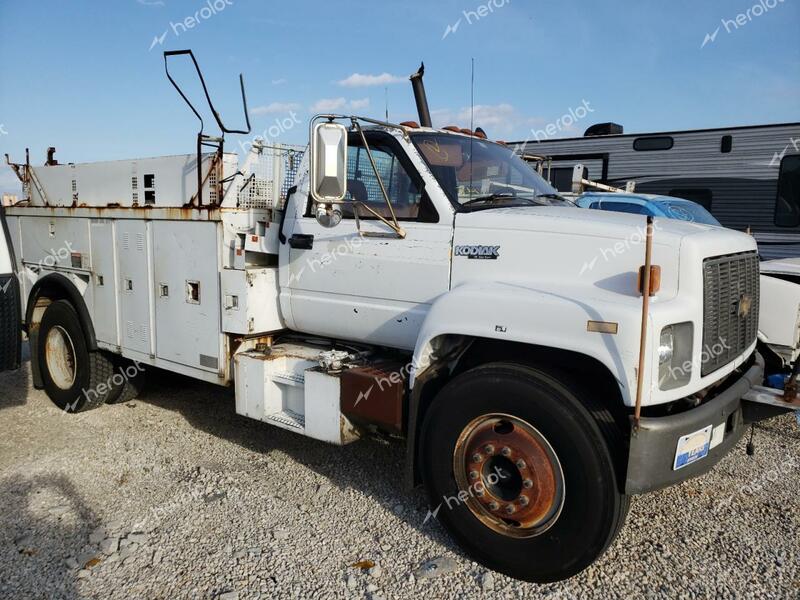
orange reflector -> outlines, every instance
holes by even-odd
[[[657,294],[660,289],[661,283],[661,267],[658,265],[651,265],[650,272],[650,296]],[[641,266],[639,270],[638,283],[637,287],[640,294],[644,295],[644,274],[645,266]]]
[[[400,123],[400,125],[409,128],[418,129],[420,126],[417,122],[413,121],[405,121]]]

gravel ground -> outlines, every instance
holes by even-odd
[[[150,387],[138,400],[77,415],[64,415],[30,384],[29,366],[0,376],[0,598],[270,598],[275,597],[354,598],[469,597],[536,598],[689,597],[800,598],[800,431],[792,415],[769,421],[756,432],[756,456],[746,457],[743,443],[710,474],[673,488],[635,499],[625,528],[605,556],[582,574],[560,584],[536,586],[491,573],[463,555],[434,518],[424,523],[427,509],[421,490],[407,491],[402,484],[403,445],[367,440],[340,449],[235,415],[233,392],[171,374],[150,370]],[[437,561],[436,577],[422,566],[429,560]]]

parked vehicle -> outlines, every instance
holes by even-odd
[[[599,558],[624,524],[631,497],[705,473],[736,445],[750,422],[765,416],[747,396],[757,392],[784,412],[775,391],[758,390],[765,364],[756,351],[759,294],[758,260],[754,238],[735,231],[669,220],[655,232],[641,216],[581,210],[569,204],[509,148],[468,130],[432,128],[420,72],[412,76],[421,122],[389,123],[352,115],[321,114],[310,121],[310,148],[301,155],[256,143],[247,164],[270,159],[276,178],[268,182],[223,151],[223,137],[199,133],[198,147],[212,145],[216,151],[194,155],[83,164],[57,164],[52,152],[45,167],[14,164],[27,192],[26,201],[6,210],[20,278],[23,325],[30,341],[32,380],[64,411],[78,412],[133,396],[135,382],[114,380],[119,369],[157,367],[235,389],[237,413],[331,444],[346,444],[373,433],[406,438],[408,481],[426,486],[432,512],[471,556],[489,567],[526,580],[544,582],[571,577]],[[295,183],[282,196],[280,181]],[[210,106],[223,134],[229,130]]]
[[[582,137],[555,139],[538,138],[512,144],[521,154],[547,156],[551,183],[561,192],[570,192],[572,168],[580,162],[588,168],[588,177],[601,183],[620,186],[625,182],[635,181],[638,192],[682,198],[699,203],[726,227],[743,231],[750,230],[757,239],[761,255],[767,259],[800,256],[800,123],[792,123],[680,131],[627,134],[619,124],[607,123],[590,126]]]
[[[576,204],[582,208],[588,208],[675,219],[699,223],[707,225],[721,226],[718,220],[702,206],[692,201],[673,197],[649,194],[600,192],[586,192],[575,200]]]

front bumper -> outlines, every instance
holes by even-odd
[[[746,430],[742,409],[742,397],[763,380],[764,361],[757,353],[755,363],[737,380],[719,395],[699,406],[678,414],[662,417],[642,417],[637,432],[632,429],[625,490],[627,494],[640,494],[669,486],[702,474],[708,471],[737,444]],[[709,426],[716,428],[724,426],[724,434],[721,440],[715,439],[706,456],[679,469],[674,468],[676,451],[680,438]]]

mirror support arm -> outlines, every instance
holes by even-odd
[[[387,206],[391,215],[391,223],[387,220],[379,215],[369,207],[362,204],[365,208],[375,216],[394,230],[400,238],[405,238],[405,231],[400,227],[393,207],[387,193],[382,179],[380,175],[364,133],[357,119],[352,119],[352,123],[358,132],[367,155]]]

